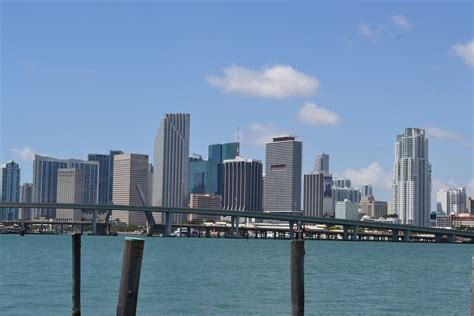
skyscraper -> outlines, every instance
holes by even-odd
[[[84,184],[84,171],[76,168],[67,168],[63,169],[58,169],[57,178],[57,197],[56,199],[57,203],[72,203],[77,204],[83,202],[83,191],[82,191]],[[67,221],[81,221],[82,218],[81,213],[81,209],[56,209],[56,220]]]
[[[88,161],[72,159],[64,160],[37,155],[36,154],[33,163],[33,198],[35,203],[55,203],[57,196],[57,179],[58,169],[73,168],[84,170],[83,197],[82,203],[89,204],[97,204],[98,199],[99,171],[99,163],[95,161]],[[41,216],[49,218],[55,218],[56,213],[54,209],[35,210],[34,218]]]
[[[332,176],[329,174],[322,171],[304,174],[304,199],[303,208],[305,216],[319,217],[328,216],[334,216],[334,211],[332,195]]]
[[[0,165],[0,201],[5,202],[20,202],[20,169],[18,164],[13,161],[7,161],[4,165]],[[8,208],[0,211],[0,220],[14,220],[18,219],[18,209],[14,208]]]
[[[439,189],[437,192],[437,212],[443,214],[449,215],[464,212],[466,211],[466,199],[467,197],[465,188],[453,188],[451,189]]]
[[[118,154],[123,154],[122,151],[111,150],[109,155],[101,154],[88,154],[88,161],[97,161],[99,164],[99,177],[98,200],[98,204],[111,204],[112,200],[113,174],[113,168],[114,156]]]
[[[29,203],[33,202],[33,184],[31,183],[24,183],[21,187],[21,196],[20,198],[21,202],[25,203]],[[29,220],[32,219],[32,209],[30,208],[24,208],[22,213],[21,211],[20,214],[22,217],[23,215],[25,220]]]
[[[262,211],[262,195],[263,191],[262,180],[263,164],[258,160],[247,159],[239,157],[237,158],[228,160],[224,160],[223,167],[223,210],[234,210],[258,212]]]
[[[139,185],[147,200],[149,200],[149,182],[150,166],[148,162],[148,156],[139,154],[120,154],[114,156],[114,163],[113,204],[122,205],[139,206],[143,206],[138,187]],[[112,213],[112,219],[118,219],[122,222],[132,225],[144,225],[146,222],[146,217],[144,212],[113,210]]]
[[[301,188],[302,166],[302,143],[295,140],[296,136],[287,135],[279,137],[274,137],[272,142],[266,144],[266,159],[265,176],[264,199],[264,207],[265,211],[274,212],[282,212],[299,211],[301,208]]]
[[[325,153],[320,153],[316,156],[314,172],[322,172],[329,173],[329,155]]]
[[[373,196],[373,190],[372,185],[368,184],[363,184],[365,185],[360,186],[361,197]]]
[[[428,226],[430,221],[431,207],[431,166],[428,156],[428,140],[425,136],[425,131],[417,128],[406,128],[404,134],[398,135],[395,145],[395,160],[393,166],[392,201],[395,212],[403,224],[410,224],[424,226]]]
[[[182,113],[178,113],[172,114],[168,113],[163,116],[155,141],[154,150],[154,161],[153,206],[177,207],[188,207],[188,183],[189,161],[190,121],[190,114]],[[183,214],[173,214],[173,223],[181,223],[183,219]],[[163,216],[161,222],[165,222]]]

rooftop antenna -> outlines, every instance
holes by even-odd
[[[237,130],[237,134],[236,136],[238,144],[237,151],[237,155],[239,158],[240,154],[240,130],[238,125]]]

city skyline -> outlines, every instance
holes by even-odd
[[[212,5],[181,7],[169,4],[111,5],[76,4],[74,11],[63,5],[1,4],[4,45],[2,61],[4,78],[2,102],[0,161],[16,160],[22,170],[22,182],[32,182],[32,158],[34,153],[63,158],[86,158],[89,153],[107,153],[112,147],[153,156],[153,140],[162,112],[186,112],[192,114],[190,152],[205,154],[208,144],[236,141],[235,133],[240,129],[242,156],[264,161],[263,143],[271,136],[290,133],[298,135],[303,144],[303,174],[311,171],[316,153],[325,152],[331,156],[331,169],[334,176],[351,178],[354,187],[367,183],[372,183],[376,199],[389,200],[394,135],[406,127],[425,128],[430,142],[430,159],[433,166],[433,192],[442,187],[466,187],[470,195],[474,193],[472,142],[472,31],[470,27],[472,20],[469,1],[451,5],[395,4],[374,5],[370,7],[299,4],[291,6],[284,3],[230,6]],[[217,30],[206,19],[209,14],[220,22]],[[268,24],[260,24],[263,14],[267,17]],[[241,78],[246,78],[252,85],[242,85]],[[71,112],[75,121],[85,124],[71,124]],[[124,39],[132,44],[127,47],[122,46]],[[345,19],[332,19],[335,13]],[[92,56],[87,47],[95,47]],[[79,17],[88,16],[87,23]],[[235,16],[244,17],[245,24]],[[233,34],[231,42],[226,34]]]

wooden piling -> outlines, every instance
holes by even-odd
[[[291,292],[292,314],[293,316],[297,316],[304,315],[304,257],[305,253],[304,244],[304,240],[292,240],[291,243]]]
[[[144,245],[144,240],[135,238],[125,238],[124,249],[120,286],[117,310],[117,316],[132,316],[136,315],[136,310],[138,298],[138,293],[140,276]]]
[[[72,236],[72,316],[80,316],[81,314],[80,302],[81,272],[81,234],[73,233]]]

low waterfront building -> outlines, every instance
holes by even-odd
[[[335,215],[336,219],[353,220],[359,220],[359,203],[353,202],[347,199],[341,202],[336,202],[335,213]]]
[[[361,210],[362,213],[367,215],[371,217],[372,218],[382,218],[387,216],[388,210],[388,203],[385,201],[375,201],[375,198],[372,196],[365,196],[361,198],[360,206]]]
[[[221,209],[222,197],[221,195],[209,194],[196,194],[192,193],[190,196],[190,208]],[[198,220],[208,220],[219,221],[221,216],[216,216],[199,214],[188,214],[188,221],[190,222]]]

